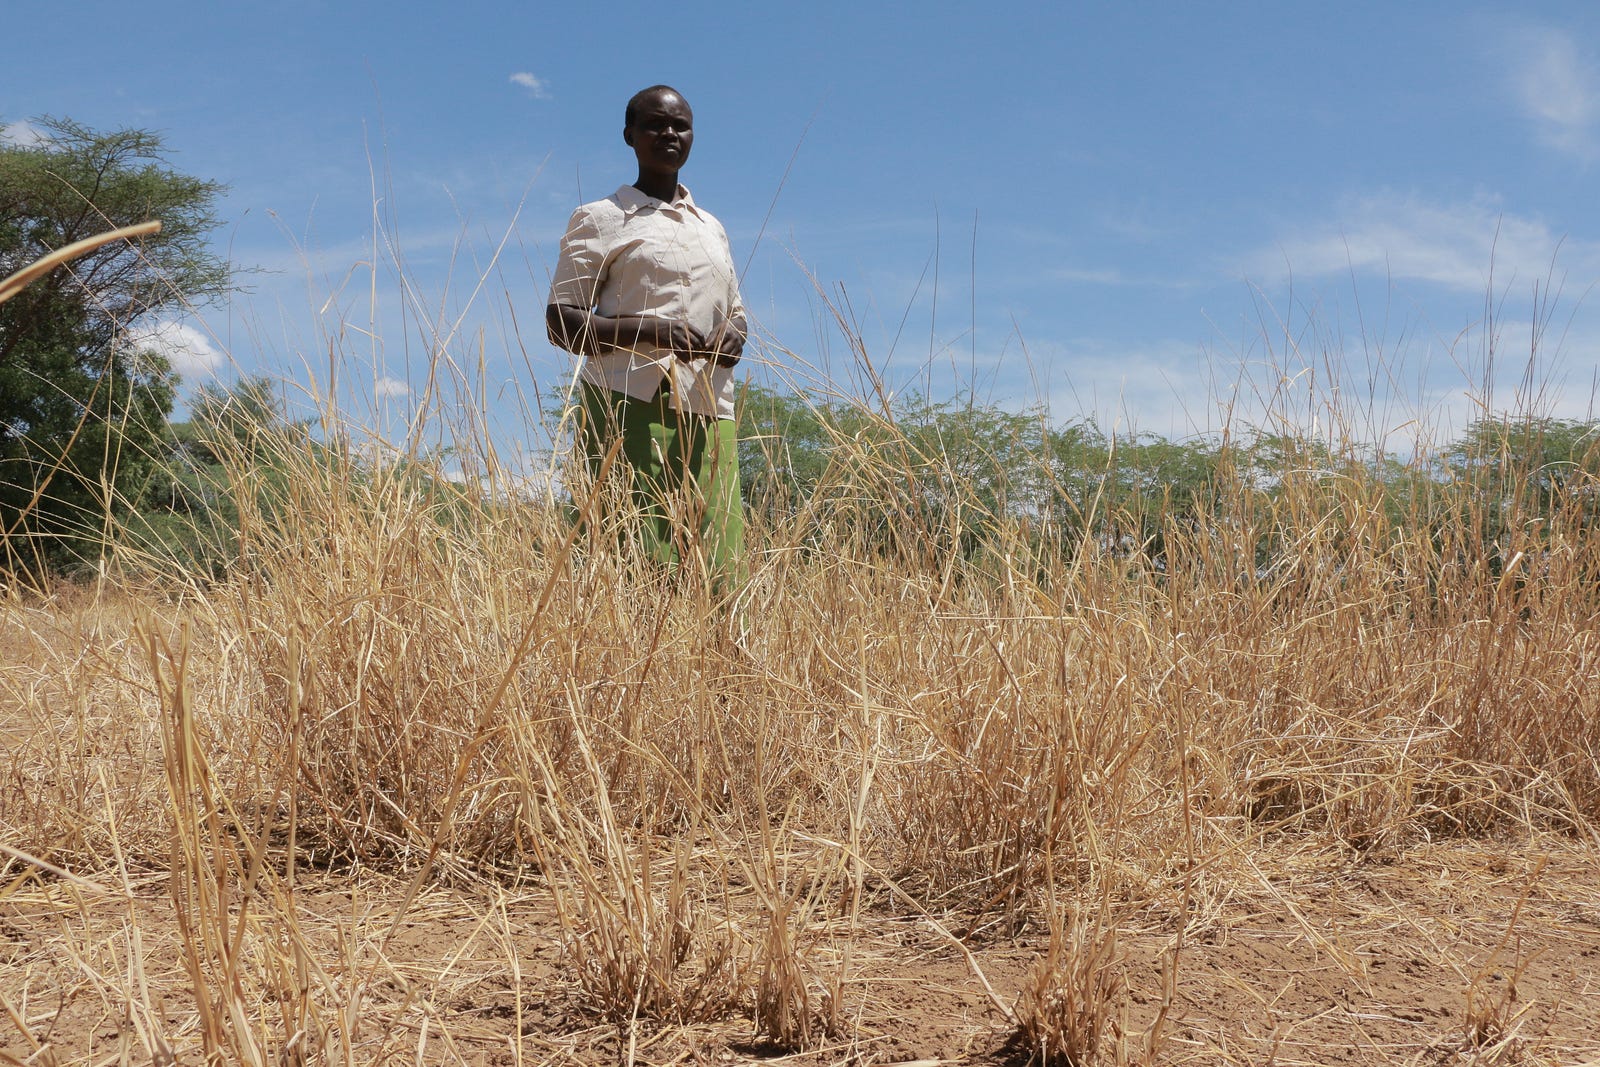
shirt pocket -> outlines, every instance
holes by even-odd
[[[642,233],[619,248],[611,270],[618,286],[619,313],[664,316],[682,314],[685,291],[685,260],[682,252],[668,235],[657,232],[653,228]]]

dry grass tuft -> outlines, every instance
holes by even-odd
[[[1109,1062],[1121,1062],[1121,1058],[1106,1058],[1103,1049],[1107,1041],[1120,1044],[1120,1027],[1126,986],[1118,951],[1117,929],[1104,911],[1078,908],[1052,920],[1045,953],[1035,964],[1018,1004],[1018,1040],[1031,1062],[1048,1067],[1090,1067]]]

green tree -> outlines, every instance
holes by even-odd
[[[741,469],[747,503],[768,523],[844,524],[867,544],[914,557],[944,558],[954,551],[971,560],[997,532],[1013,528],[1025,531],[1040,556],[1070,551],[1087,536],[1116,552],[1162,558],[1169,523],[1193,523],[1200,508],[1211,504],[1222,450],[1209,441],[1171,442],[1151,434],[1111,439],[1088,421],[1054,424],[1038,409],[1013,412],[965,396],[942,402],[915,395],[899,400],[887,414],[850,401],[784,393],[751,386],[741,404]]]
[[[1600,421],[1557,418],[1524,414],[1502,414],[1473,421],[1464,435],[1447,449],[1442,459],[1456,489],[1457,525],[1474,535],[1473,551],[1489,560],[1495,571],[1518,553],[1540,552],[1554,522],[1569,530],[1593,530],[1600,522]]]
[[[33,123],[43,137],[34,144],[0,143],[0,276],[8,275],[55,249],[113,228],[159,218],[162,231],[139,241],[109,244],[40,279],[0,307],[0,570],[29,573],[66,569],[99,556],[110,521],[137,503],[158,462],[177,383],[167,361],[131,340],[140,321],[218,295],[228,284],[228,268],[207,247],[207,235],[218,222],[213,206],[223,187],[169,169],[159,136],[139,129],[100,133],[66,119],[42,119]]]
[[[123,527],[126,543],[148,562],[165,572],[178,572],[200,579],[220,576],[238,560],[241,496],[253,516],[274,518],[282,514],[294,468],[310,454],[327,455],[312,444],[309,423],[289,418],[281,391],[271,378],[257,375],[228,384],[210,383],[200,386],[191,399],[189,420],[169,424],[165,459],[144,494],[137,513],[128,517]]]

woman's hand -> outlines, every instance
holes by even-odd
[[[661,318],[642,317],[637,320],[640,324],[638,339],[668,351],[676,358],[685,361],[708,356],[710,352],[703,334],[694,327],[686,322]]]
[[[746,323],[742,318],[726,319],[714,335],[709,346],[715,363],[721,367],[733,367],[740,361],[748,332]]]

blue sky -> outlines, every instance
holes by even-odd
[[[1540,332],[1532,378],[1543,411],[1588,415],[1600,354],[1600,215],[1593,203],[1600,144],[1600,5],[1572,3],[1467,6],[1459,3],[909,4],[407,4],[62,3],[7,10],[10,53],[0,124],[16,140],[40,114],[163,132],[175,167],[228,184],[217,246],[237,264],[263,268],[234,302],[164,330],[191,382],[266,369],[325,387],[332,344],[343,394],[391,433],[425,400],[430,348],[439,342],[469,377],[481,365],[494,440],[510,450],[537,445],[523,412],[565,388],[571,363],[543,341],[540,317],[560,233],[572,208],[634,177],[620,134],[622,103],[652,82],[674,83],[694,105],[698,140],[683,179],[728,228],[763,342],[748,371],[757,381],[864,390],[864,373],[825,307],[845,305],[890,388],[1049,406],[1052,416],[1183,436],[1273,407],[1307,425],[1346,421],[1357,434],[1401,447],[1428,425],[1447,435],[1484,406],[1509,407]]]

